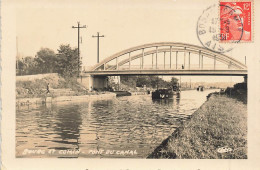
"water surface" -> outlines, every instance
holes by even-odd
[[[113,158],[145,158],[165,139],[174,132],[176,128],[201,106],[206,99],[207,94],[215,90],[207,90],[203,92],[193,91],[182,91],[180,99],[175,98],[172,100],[152,100],[150,95],[131,96],[119,97],[114,99],[82,102],[74,102],[55,103],[37,106],[22,106],[16,109],[16,157],[64,157]]]

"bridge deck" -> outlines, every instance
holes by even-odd
[[[198,75],[217,76],[231,76],[229,75],[236,76],[246,76],[247,74],[247,70],[234,70],[230,69],[222,70],[170,70],[162,69],[164,70],[160,70],[156,69],[158,70],[110,70],[90,71],[86,71],[81,74],[83,76],[91,75],[96,76],[110,76],[129,75]]]

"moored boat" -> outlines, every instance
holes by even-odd
[[[198,86],[197,89],[197,91],[203,91],[204,90],[204,86]]]
[[[153,92],[152,93],[152,99],[162,99],[173,98],[173,91],[170,89],[159,89]]]
[[[173,86],[173,88],[171,89],[158,89],[153,92],[152,93],[152,99],[172,99],[174,96],[175,95],[178,97],[180,94],[180,90],[178,86]]]

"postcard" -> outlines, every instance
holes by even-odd
[[[222,169],[235,170],[244,169],[253,170],[259,168],[260,127],[259,122],[260,87],[259,30],[259,0],[183,0],[141,0],[137,1],[103,0],[94,1],[86,0],[65,1],[59,0],[2,0],[1,5],[1,132],[1,161],[2,170],[28,169],[131,170],[139,169],[160,170],[180,170],[184,169],[195,170]]]

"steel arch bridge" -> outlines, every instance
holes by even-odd
[[[119,52],[109,57],[98,63],[89,70],[83,71],[81,75],[102,76],[131,75],[218,75],[247,76],[247,66],[235,59],[224,54],[215,52],[205,48],[194,45],[182,43],[172,42],[159,42],[157,43],[151,43],[138,46],[127,49]],[[208,60],[205,65],[204,60]]]

